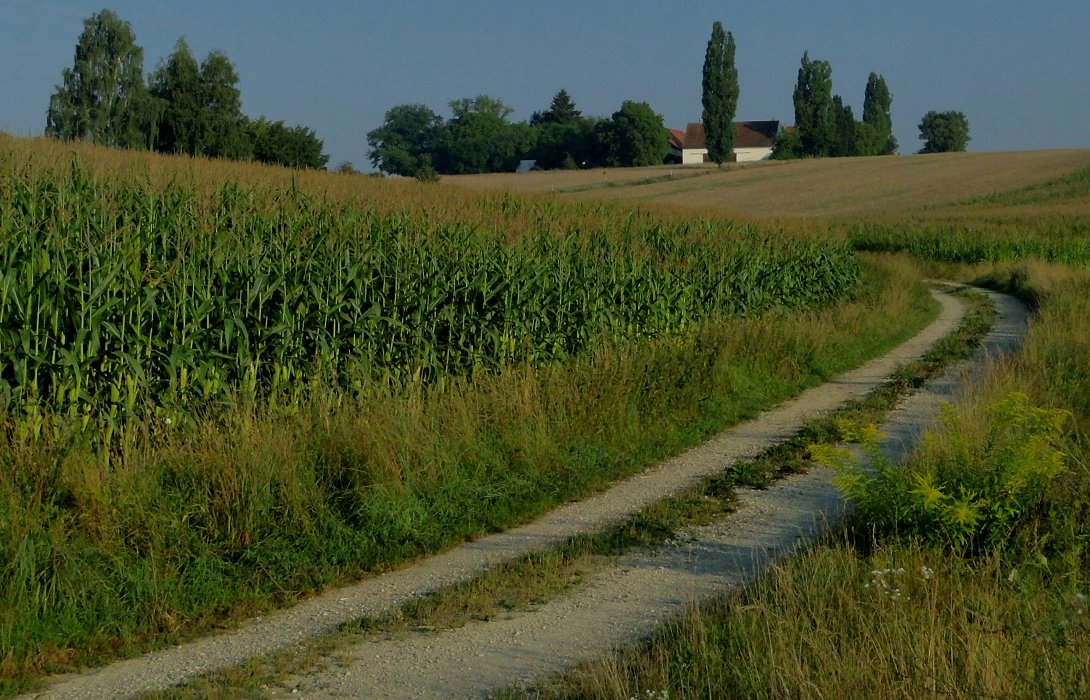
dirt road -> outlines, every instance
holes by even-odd
[[[743,492],[739,511],[718,523],[688,531],[669,545],[650,552],[634,552],[596,575],[573,596],[554,600],[533,611],[436,634],[422,634],[391,641],[365,641],[343,648],[320,670],[269,689],[271,696],[285,693],[324,697],[470,697],[559,670],[643,635],[693,601],[740,587],[771,561],[791,554],[800,543],[810,542],[841,515],[844,506],[823,471],[816,470],[778,482],[767,490]],[[794,435],[805,422],[873,389],[897,368],[922,356],[935,342],[956,328],[965,311],[952,296],[936,293],[944,308],[938,320],[912,339],[886,355],[803,394],[597,496],[559,508],[528,525],[471,542],[408,567],[325,594],[232,631],[78,675],[59,678],[36,698],[118,698],[166,688],[333,630],[343,622],[390,612],[411,598],[462,581],[495,564],[556,545],[577,534],[592,532],[631,516],[654,503]],[[954,398],[960,376],[989,356],[1013,350],[1025,329],[1025,309],[1011,298],[992,294],[999,313],[995,327],[973,361],[952,370],[904,402],[885,427],[893,453],[908,447],[933,417],[941,400]]]

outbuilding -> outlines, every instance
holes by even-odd
[[[746,121],[734,122],[735,135],[733,152],[730,162],[749,162],[766,160],[771,157],[774,141],[780,129],[780,122],[775,120],[767,121]],[[704,125],[700,123],[689,123],[680,142],[680,159],[682,164],[699,164],[709,162]],[[671,129],[672,136],[681,132]],[[675,135],[671,140],[672,147],[676,139]]]

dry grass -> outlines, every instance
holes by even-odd
[[[1090,630],[1083,602],[1071,592],[1043,597],[1032,582],[1009,582],[1010,570],[996,557],[972,566],[959,558],[945,559],[937,552],[913,546],[879,548],[862,558],[850,546],[835,543],[774,568],[765,578],[742,593],[687,614],[664,627],[648,644],[621,652],[592,666],[582,666],[559,683],[499,697],[568,698],[930,698],[1084,697],[1088,689],[1082,669],[1090,662]]]
[[[956,412],[953,427],[924,441],[915,463],[957,462],[963,457],[957,441],[979,442],[991,417],[985,408],[1013,392],[1026,393],[1036,405],[1068,410],[1073,415],[1063,441],[1067,470],[1051,487],[1044,501],[1021,522],[1002,546],[979,556],[960,556],[957,549],[897,537],[875,540],[866,522],[856,522],[854,532],[771,569],[766,576],[742,592],[693,610],[662,628],[652,639],[576,670],[544,686],[500,697],[567,698],[667,697],[780,698],[1007,698],[1084,698],[1090,696],[1090,620],[1087,616],[1087,543],[1090,506],[1090,302],[1088,273],[1036,263],[1028,266],[1028,279],[1043,303],[1031,323],[1022,351],[1013,358],[988,364],[979,388],[968,393]],[[969,279],[983,270],[965,267],[960,276]]]

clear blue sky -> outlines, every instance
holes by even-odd
[[[565,87],[585,115],[610,116],[626,99],[648,102],[674,128],[699,119],[701,63],[713,20],[719,20],[735,35],[741,91],[737,118],[794,121],[791,95],[802,53],[831,62],[834,88],[860,117],[868,72],[883,73],[893,94],[893,125],[903,153],[919,149],[917,124],[926,110],[961,110],[969,117],[973,151],[1090,147],[1090,3],[1085,0],[920,0],[894,3],[854,0],[757,2],[616,0],[533,2],[529,0],[209,0],[174,2],[145,0],[0,0],[0,129],[23,135],[42,133],[49,96],[71,62],[83,19],[106,6],[131,23],[145,54],[145,71],[150,73],[183,34],[198,59],[213,49],[223,50],[238,68],[244,113],[315,128],[335,164],[345,159],[366,166],[366,133],[381,124],[386,109],[401,103],[424,103],[447,118],[449,100],[485,93],[513,106],[515,120],[545,108],[556,91]]]

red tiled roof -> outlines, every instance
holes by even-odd
[[[684,136],[684,149],[702,149],[706,148],[706,137],[704,127],[702,123],[688,123]]]
[[[779,121],[772,120],[770,121],[743,121],[734,123],[735,135],[734,148],[770,148],[779,129]],[[685,131],[683,143],[685,149],[706,149],[706,137],[703,123],[689,123]]]
[[[779,130],[779,121],[745,121],[743,122],[735,122],[735,148],[772,148],[775,137]]]
[[[669,146],[674,149],[681,150],[684,148],[685,133],[676,129],[668,129],[670,135]]]

